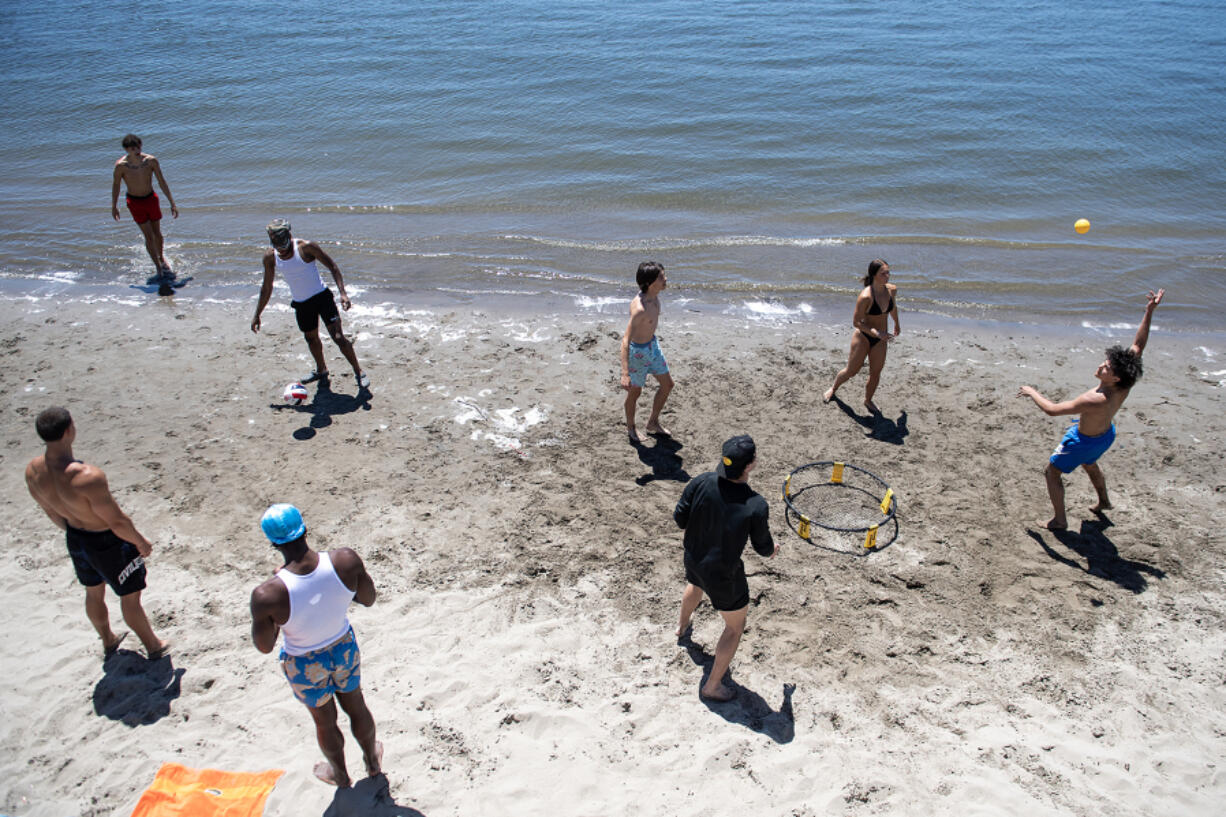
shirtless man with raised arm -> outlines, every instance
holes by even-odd
[[[156,268],[159,277],[174,279],[174,274],[164,256],[164,241],[160,228],[161,213],[157,195],[153,187],[153,180],[155,176],[170,205],[173,218],[178,218],[178,211],[159,164],[157,158],[141,151],[141,140],[133,134],[127,134],[121,142],[126,154],[115,162],[112,189],[112,215],[117,222],[121,217],[117,206],[121,180],[126,187],[126,204],[134,220],[140,228],[144,237],[146,248]]]
[[[660,413],[674,385],[665,359],[659,348],[655,335],[661,310],[659,295],[668,286],[663,266],[651,260],[639,264],[636,276],[640,291],[630,302],[630,318],[620,346],[621,387],[627,391],[624,406],[629,440],[636,444],[641,441],[635,426],[636,404],[649,373],[655,375],[659,385],[646,428],[647,434],[670,436],[670,432],[660,424]]]
[[[1100,384],[1074,399],[1058,403],[1051,402],[1031,386],[1021,386],[1017,396],[1031,398],[1038,407],[1050,416],[1079,414],[1079,419],[1072,424],[1051,456],[1045,471],[1046,482],[1054,513],[1053,517],[1041,526],[1057,531],[1068,529],[1062,474],[1068,474],[1080,465],[1084,468],[1098,496],[1098,503],[1089,509],[1095,514],[1111,508],[1104,476],[1096,461],[1110,448],[1115,436],[1114,417],[1126,399],[1131,388],[1142,375],[1141,357],[1148,340],[1152,315],[1165,293],[1161,288],[1156,294],[1150,290],[1145,311],[1131,347],[1126,350],[1117,345],[1106,350],[1106,358],[1094,373]]]
[[[68,549],[78,580],[86,589],[86,614],[101,638],[106,657],[115,652],[126,634],[117,635],[111,630],[104,594],[107,583],[119,595],[123,619],[140,639],[151,661],[168,654],[170,644],[155,635],[141,604],[141,594],[147,583],[144,561],[151,553],[152,545],[134,526],[131,520],[119,507],[110,492],[103,470],[75,459],[72,449],[76,429],[68,410],[53,406],[36,417],[36,430],[46,444],[45,454],[30,461],[25,473],[28,490],[54,524],[66,533]]]

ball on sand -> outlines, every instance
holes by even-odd
[[[1087,219],[1081,218],[1076,221],[1074,225],[1075,231],[1080,234],[1086,234],[1090,229],[1090,223]]]
[[[288,385],[284,390],[283,397],[286,403],[290,405],[300,405],[306,402],[310,395],[305,386],[300,383],[295,382]]]

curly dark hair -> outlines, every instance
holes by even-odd
[[[1113,374],[1117,377],[1119,387],[1129,389],[1142,377],[1143,371],[1140,355],[1119,345],[1115,345],[1106,350],[1107,359]]]

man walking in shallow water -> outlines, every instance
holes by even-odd
[[[1089,509],[1096,514],[1112,508],[1108,496],[1105,478],[1096,461],[1109,449],[1115,438],[1114,417],[1129,394],[1131,388],[1142,375],[1141,357],[1149,336],[1152,314],[1163,298],[1164,290],[1160,288],[1157,293],[1150,291],[1142,320],[1130,349],[1116,345],[1106,350],[1106,358],[1094,373],[1100,384],[1074,399],[1058,403],[1049,400],[1031,386],[1021,386],[1018,397],[1028,397],[1049,416],[1080,414],[1079,419],[1072,424],[1051,456],[1045,471],[1046,482],[1054,516],[1040,526],[1056,531],[1068,529],[1062,476],[1080,466],[1084,468],[1098,496],[1098,503]]]
[[[112,189],[112,216],[118,222],[120,216],[117,204],[121,180],[126,188],[126,204],[134,220],[140,228],[145,241],[146,249],[156,268],[158,277],[173,279],[174,274],[164,256],[164,241],[160,228],[161,212],[157,195],[153,187],[153,180],[155,176],[171,207],[172,216],[177,219],[178,211],[163,175],[157,158],[141,151],[142,142],[135,134],[127,134],[121,142],[126,154],[115,162]]]

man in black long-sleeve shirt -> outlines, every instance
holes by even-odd
[[[748,586],[741,555],[748,539],[760,555],[771,558],[779,551],[768,530],[769,508],[767,502],[748,486],[748,474],[756,465],[756,447],[751,437],[744,435],[728,439],[723,445],[721,461],[716,471],[702,474],[687,484],[674,511],[674,520],[684,531],[684,561],[687,585],[683,594],[677,636],[682,638],[690,627],[690,618],[705,594],[724,619],[725,628],[717,644],[711,673],[700,691],[702,697],[716,701],[729,701],[735,696],[735,691],[723,683],[723,678],[735,653],[744,630],[749,600]]]

